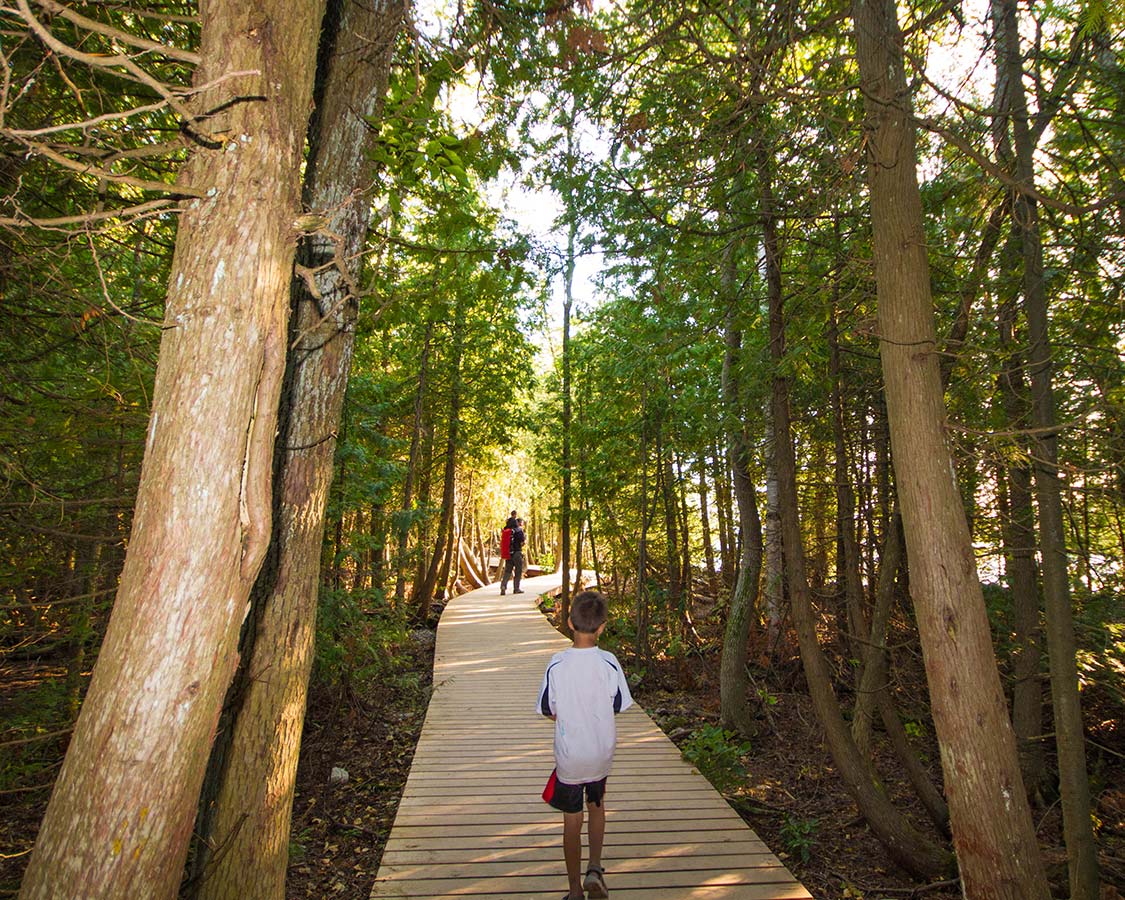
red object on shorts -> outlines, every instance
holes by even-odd
[[[511,551],[510,549],[512,533],[512,528],[506,528],[502,531],[500,547],[500,555],[502,559],[510,559]]]
[[[554,795],[557,779],[557,770],[553,770],[549,778],[542,795],[542,798],[545,802],[550,803]]]

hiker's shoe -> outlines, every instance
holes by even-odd
[[[506,590],[505,588],[501,588],[500,593],[502,596],[506,594]]]
[[[521,594],[525,592],[521,589],[515,589],[512,594]]]
[[[587,870],[583,886],[590,900],[604,900],[610,896],[604,878],[604,867],[591,865]]]

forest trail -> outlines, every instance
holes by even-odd
[[[523,580],[524,594],[500,596],[497,584],[456,597],[445,610],[439,626],[434,667],[434,691],[412,766],[371,898],[481,897],[490,900],[556,899],[566,892],[561,815],[539,797],[552,767],[552,723],[535,712],[535,697],[549,656],[569,644],[536,609],[538,595],[559,585],[558,574]],[[618,717],[619,747],[607,794],[607,832],[604,859],[613,900],[687,900],[798,900],[811,897],[708,782],[682,758],[677,748],[638,705]]]

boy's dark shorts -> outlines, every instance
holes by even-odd
[[[600,807],[605,796],[607,779],[603,778],[598,781],[579,784],[571,784],[563,782],[557,778],[557,769],[551,775],[541,797],[551,806],[565,813],[577,813],[583,810],[583,794],[586,802]]]

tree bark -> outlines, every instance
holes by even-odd
[[[560,620],[559,626],[566,634],[570,634],[569,615],[572,595],[570,576],[571,553],[572,433],[571,317],[573,304],[573,285],[576,260],[577,213],[573,206],[573,195],[569,189],[566,194],[567,240],[564,280],[564,300],[562,346],[562,421],[561,495],[560,500],[560,561],[561,565]],[[571,107],[566,119],[566,174],[568,187],[573,185],[576,100],[572,98]]]
[[[917,182],[915,140],[903,61],[902,41],[893,0],[854,0],[852,8],[861,85],[869,118],[868,149],[880,345],[894,462],[910,565],[911,584],[931,696],[931,705],[941,752],[954,841],[966,897],[1046,900],[1049,893],[1018,766],[1016,749],[992,649],[990,631],[947,436],[920,196]]]
[[[422,435],[423,407],[428,375],[428,365],[434,320],[428,318],[419,367],[418,385],[415,391],[413,421],[407,467],[404,481],[402,506],[397,523],[395,604],[400,607],[405,597],[406,569],[408,562],[407,547],[414,501],[414,483],[418,469]]]
[[[709,590],[713,592],[717,589],[717,574],[710,518],[708,485],[707,480],[706,461],[701,453],[697,460],[697,487],[700,505],[700,515],[706,576]]]
[[[749,472],[750,447],[744,424],[744,413],[740,406],[737,383],[742,334],[737,325],[735,288],[736,278],[734,247],[728,244],[723,259],[723,288],[727,300],[721,385],[727,431],[729,466],[733,475],[742,539],[737,581],[731,596],[723,642],[720,670],[720,714],[723,725],[749,737],[755,733],[751,705],[749,701],[749,680],[746,672],[749,636],[757,603],[762,564],[762,526],[756,503],[755,489]]]
[[[1043,741],[1044,726],[1043,692],[1040,675],[1041,658],[1040,601],[1035,553],[1035,532],[1031,464],[1027,459],[1006,461],[1001,474],[1006,490],[1001,492],[1000,517],[1008,586],[1012,599],[1012,715],[1025,785],[1033,797],[1039,794],[1047,775]],[[1015,308],[1013,301],[1002,304],[999,317],[1000,345],[1006,355],[998,386],[1008,422],[1015,429],[1026,424],[1029,414],[1022,355],[1015,349],[1013,331]],[[1030,447],[1023,441],[1022,449],[1030,458]]]
[[[303,198],[305,207],[327,217],[326,231],[308,237],[298,256],[305,268],[318,269],[315,298],[303,281],[293,281],[293,346],[290,353],[275,462],[274,508],[276,526],[270,554],[253,591],[253,610],[243,640],[243,658],[230,729],[229,747],[213,761],[219,783],[213,815],[206,815],[205,845],[225,847],[222,856],[202,880],[198,895],[203,900],[281,900],[284,896],[292,802],[313,651],[325,514],[351,358],[358,301],[356,285],[357,263],[370,219],[370,202],[364,190],[370,170],[363,164],[372,138],[367,118],[376,115],[388,80],[391,48],[402,18],[402,5],[397,0],[362,3],[334,1],[329,10],[320,104],[312,127]]]
[[[781,631],[785,578],[782,543],[778,477],[775,461],[775,435],[772,415],[767,414],[765,423],[766,513],[764,527],[764,581],[762,589],[767,624],[768,644],[772,655],[781,637]]]
[[[992,0],[991,9],[995,32],[998,92],[997,103],[998,127],[1011,130],[1016,181],[1013,202],[1013,221],[1022,247],[1022,283],[1029,341],[1028,359],[1031,388],[1034,456],[1032,465],[1039,516],[1039,534],[1047,629],[1047,641],[1065,840],[1067,849],[1071,900],[1096,900],[1099,890],[1097,847],[1092,828],[1090,795],[1084,748],[1084,729],[1078,686],[1076,650],[1070,595],[1065,526],[1059,485],[1057,436],[1047,302],[1037,204],[1034,198],[1034,144],[1023,84],[1023,67],[1018,29],[1018,9],[1014,0]]]
[[[231,72],[251,72],[231,86],[220,82],[200,95],[198,109],[223,111],[194,126],[223,145],[214,152],[196,152],[181,172],[179,184],[207,196],[186,203],[177,238],[135,520],[113,615],[91,684],[19,894],[22,898],[174,897],[180,880],[209,751],[225,693],[238,662],[237,642],[250,591],[268,547],[271,523],[271,462],[280,388],[284,371],[289,282],[295,251],[300,165],[312,93],[316,46],[323,10],[322,0],[263,0],[255,4],[215,3],[202,6],[202,44],[196,84],[209,85]],[[247,99],[222,108],[233,92]]]
[[[455,509],[456,467],[460,438],[462,371],[461,373],[465,325],[465,299],[459,296],[455,302],[454,319],[452,326],[452,355],[449,362],[451,383],[448,432],[446,438],[445,460],[441,504],[441,516],[430,562],[420,585],[416,588],[414,600],[419,618],[424,620],[438,584],[448,552],[447,546],[453,527],[453,517]]]
[[[919,877],[930,878],[949,873],[953,863],[952,856],[915,830],[877,786],[867,761],[860,755],[843,718],[832,685],[832,675],[817,638],[816,625],[801,540],[795,456],[792,443],[788,380],[781,372],[786,353],[780,251],[774,215],[771,180],[764,154],[759,153],[757,164],[762,196],[763,220],[763,244],[767,276],[770,352],[774,367],[771,413],[774,431],[774,459],[778,483],[783,548],[793,617],[810,696],[841,779],[870,827],[896,863]]]

